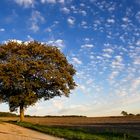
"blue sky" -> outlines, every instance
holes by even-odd
[[[58,46],[67,57],[69,62],[73,64],[77,71],[75,78],[75,80],[78,86],[72,93],[69,98],[64,97],[60,98],[55,98],[49,101],[40,101],[34,106],[30,107],[26,110],[26,114],[39,115],[71,115],[73,114],[78,115],[97,116],[120,115],[120,111],[124,110],[133,113],[140,113],[140,34],[140,0],[0,0],[0,43],[12,39],[26,41],[33,40],[37,40],[41,42],[45,42],[51,45]],[[8,111],[8,105],[2,104],[0,106],[0,111]]]

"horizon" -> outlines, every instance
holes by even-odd
[[[102,115],[104,116],[90,116],[76,115],[72,114],[66,115],[61,114],[63,115],[56,115],[58,116],[54,115],[46,115],[48,114],[44,115],[33,115],[25,114],[25,117],[82,117],[91,118],[89,117],[94,118],[94,117],[97,118],[95,117],[99,118],[102,117],[100,118],[105,117],[139,117],[140,115],[140,113],[134,114],[133,114],[129,112],[129,114],[127,111],[128,115],[124,116],[121,112],[120,115],[116,115],[112,116],[113,115],[107,116]],[[9,112],[11,111],[7,112],[1,112],[0,110],[0,117],[16,117],[20,115],[19,112]],[[7,113],[12,114],[17,116],[1,116],[1,113],[5,113],[5,114]]]
[[[109,0],[77,0],[79,1],[70,0],[0,0],[0,6],[1,11],[0,14],[0,43],[10,40],[25,41],[29,41],[36,40],[40,42],[44,42],[50,45],[57,46],[64,53],[68,60],[75,68],[77,72],[74,78],[77,85],[76,89],[72,91],[69,98],[63,97],[59,98],[59,97],[46,101],[41,100],[34,105],[27,108],[24,114],[35,115],[66,115],[70,114],[88,116],[119,116],[123,110],[136,114],[140,112],[139,106],[140,106],[140,0]],[[2,103],[0,106],[0,111],[9,111],[9,108],[7,104]]]

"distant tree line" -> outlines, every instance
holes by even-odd
[[[42,118],[47,117],[55,117],[53,118],[57,117],[61,117],[59,118],[64,117],[86,117],[88,116],[76,115],[67,115],[57,116],[47,115],[43,116],[29,115],[25,115],[25,117],[38,117]],[[16,113],[4,112],[0,112],[0,117],[19,117],[19,115],[15,114]]]
[[[15,113],[5,112],[0,112],[0,117],[15,117],[19,115],[13,114]]]
[[[48,115],[43,117],[86,117],[88,116],[76,115],[68,115],[56,116],[55,116]]]
[[[88,116],[76,115],[67,115],[57,116],[49,115],[41,116],[33,115],[35,116],[29,115],[25,115],[25,117],[30,117],[43,118],[49,117],[52,118],[56,118],[61,117],[59,118],[64,117],[86,117]]]
[[[125,111],[123,111],[120,113],[124,116],[140,116],[140,114],[135,114],[129,113]]]

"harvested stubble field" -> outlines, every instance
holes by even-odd
[[[114,124],[112,125],[121,124],[140,124],[140,116],[136,116],[120,117],[122,116],[117,117],[111,116],[113,117],[25,117],[25,121],[28,122],[44,125],[54,125],[75,126],[75,125],[78,126],[84,126],[101,125],[109,125]],[[0,117],[0,120],[8,121],[9,120],[15,120],[13,121],[19,120],[19,117]]]
[[[87,131],[92,133],[93,132],[102,132],[106,131],[111,132],[117,132],[126,133],[134,135],[140,136],[140,116],[130,116],[128,117],[27,117],[26,116],[25,121],[28,122],[35,124],[45,125],[50,126],[54,126],[70,128],[81,129],[86,128]],[[8,121],[9,120],[17,120],[20,118],[14,117],[1,117],[0,120]]]

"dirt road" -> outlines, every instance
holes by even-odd
[[[7,123],[0,123],[0,140],[63,140],[65,139],[58,138],[51,136],[38,132],[34,131],[29,129],[23,128],[22,127]]]

